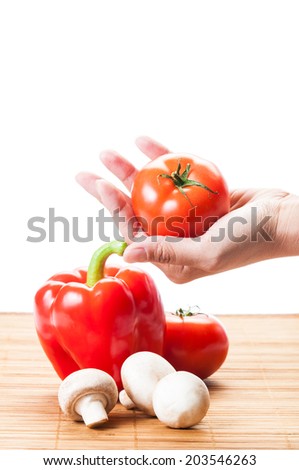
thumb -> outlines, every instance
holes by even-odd
[[[200,237],[194,239],[188,238],[164,237],[158,236],[160,237],[149,237],[144,240],[130,244],[126,249],[124,253],[124,260],[129,263],[138,262],[150,262],[164,264],[183,265],[187,265],[191,266],[196,264],[198,257],[196,254],[198,252],[200,245]]]

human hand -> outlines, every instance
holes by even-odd
[[[132,242],[130,234],[134,219],[134,215],[130,197],[118,188],[99,176],[89,173],[80,173],[76,179],[86,190],[100,201],[109,211],[113,216],[117,211],[119,218],[124,218],[119,227],[121,232],[129,245],[124,254],[124,260],[128,262],[151,262],[160,268],[170,280],[176,283],[184,283],[208,275],[214,274],[263,260],[277,257],[299,254],[298,246],[299,230],[292,226],[292,219],[299,220],[299,198],[278,189],[239,189],[230,192],[230,212],[214,223],[205,234],[200,237],[193,239],[188,238],[178,239],[174,237],[146,237],[145,240]],[[123,184],[130,191],[135,177],[138,171],[129,161],[114,151],[104,151],[100,157],[102,162]],[[139,137],[136,141],[136,145],[148,158],[153,159],[170,152],[166,147],[147,137]]]
[[[108,209],[112,216],[118,216],[117,222],[119,230],[128,244],[132,243],[132,236],[136,234],[138,225],[134,215],[130,197],[122,191],[100,176],[91,173],[81,172],[76,177],[77,182],[89,193],[97,199],[104,206]],[[129,161],[116,152],[111,150],[106,150],[99,155],[102,162],[120,181],[129,192],[136,176],[139,171]],[[136,140],[137,147],[151,160],[170,152],[167,148],[151,139],[146,137],[141,137]],[[136,230],[132,233],[134,222],[136,222]]]

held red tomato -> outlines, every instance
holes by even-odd
[[[217,219],[229,211],[229,194],[227,184],[217,167],[211,162],[189,154],[166,154],[148,163],[136,176],[132,189],[132,205],[135,214],[144,231],[149,235],[158,235],[184,237],[194,237],[202,235]]]
[[[228,338],[225,330],[220,321],[213,316],[198,313],[193,309],[185,311],[180,308],[175,314],[171,313],[166,313],[166,335],[163,355],[173,366],[177,370],[184,370],[193,373],[203,379],[208,377],[218,370],[225,360],[228,352],[229,344]]]

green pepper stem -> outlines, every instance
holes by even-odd
[[[87,273],[87,277],[86,286],[90,287],[94,286],[98,281],[104,277],[104,271],[105,263],[108,257],[113,254],[117,254],[121,256],[124,252],[124,251],[127,246],[126,242],[117,241],[113,241],[107,243],[103,245],[95,251],[90,261]]]

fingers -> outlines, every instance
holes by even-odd
[[[100,154],[100,158],[103,164],[123,183],[126,188],[130,191],[134,180],[136,175],[138,171],[131,163],[115,151],[110,150],[106,150]]]
[[[183,284],[191,281],[200,277],[203,277],[207,275],[207,273],[201,272],[196,268],[191,267],[183,265],[184,266],[157,263],[153,263],[154,267],[155,266],[167,276],[169,280],[176,284]]]
[[[262,196],[263,197],[266,191],[266,193],[269,191],[259,188],[250,188],[244,189],[240,188],[242,189],[235,189],[230,191],[230,209],[233,210],[237,209],[252,201],[256,200]]]
[[[195,279],[203,277],[213,273],[209,268],[205,255],[205,249],[201,245],[201,239],[192,239],[188,238],[182,239],[171,239],[171,237],[154,237],[154,240],[149,237],[145,241],[134,243],[127,247],[124,253],[124,261],[129,263],[140,262],[150,262],[158,268],[173,282],[177,284],[181,284],[189,282]]]
[[[129,197],[109,182],[103,179],[98,179],[95,183],[96,190],[98,193],[100,201],[107,209],[113,217],[116,228],[123,236],[128,244],[129,244],[134,234],[135,222],[135,218]]]
[[[94,174],[82,172],[76,176],[76,180],[86,191],[97,199],[110,213],[113,218],[116,228],[122,235],[127,243],[130,243],[138,230],[138,225],[135,218],[131,204],[130,198],[126,195],[123,192],[107,181]]]
[[[98,192],[96,186],[96,182],[101,179],[100,178],[100,177],[94,174],[85,172],[79,172],[81,173],[77,174],[75,178],[78,183],[90,194],[101,202],[100,196]]]
[[[114,219],[117,226],[127,242],[131,242],[133,238],[140,231],[135,217],[133,211],[130,198],[120,190],[107,181],[92,173],[81,172],[76,176],[76,180],[87,192],[93,196],[108,209]],[[129,161],[113,150],[107,150],[101,153],[100,158],[102,162],[123,184],[130,191],[134,180],[138,171]],[[136,144],[143,153],[152,159],[169,152],[167,148],[150,138],[142,136],[136,140]]]
[[[147,237],[146,240],[133,243],[125,250],[124,259],[127,262],[149,262],[161,264],[183,266],[183,265],[194,266],[198,262],[196,254],[198,250],[200,243],[197,239],[183,238],[185,239],[178,239],[174,237],[154,237],[154,239]]]
[[[135,142],[138,148],[147,156],[152,160],[160,156],[171,152],[166,148],[166,147],[147,136],[141,136],[137,138]]]
[[[130,191],[134,180],[138,171],[129,161],[113,150],[105,150],[100,154],[100,158],[103,164],[123,183],[126,188]],[[151,159],[153,159],[170,152],[166,147],[150,138],[145,136],[141,136],[136,139],[136,144],[139,149],[147,156]]]

